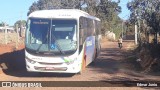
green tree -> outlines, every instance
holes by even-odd
[[[74,9],[72,8],[80,9],[83,7],[81,6],[85,4],[85,0],[40,0],[36,2],[35,2],[30,6],[29,11],[27,14],[28,15],[34,11],[38,10],[42,10],[57,9]]]
[[[100,18],[102,21],[102,28],[104,32],[109,30],[114,32],[117,33],[117,32],[119,33],[119,30],[121,30],[120,27],[122,21],[119,17],[118,15],[121,11],[121,7],[117,5],[119,4],[117,2],[113,2],[106,0],[100,0],[100,2],[96,9],[96,14],[97,12],[96,16]],[[120,25],[118,25],[119,23]],[[116,34],[118,35],[120,34],[118,34]]]
[[[20,29],[21,26],[24,27],[26,26],[26,21],[24,20],[19,20],[15,22],[14,26],[16,27],[17,24]]]
[[[4,26],[5,24],[6,23],[2,22],[1,21],[0,26]]]
[[[150,32],[155,33],[155,42],[157,42],[157,33],[160,32],[160,21],[159,23],[160,19],[160,1],[158,0],[133,0],[133,1],[128,3],[128,5],[127,5],[129,10],[131,11],[130,20],[130,21],[134,23],[138,23],[139,27],[141,23],[142,24],[144,25],[142,26],[146,26],[151,28],[150,30],[142,29],[140,29],[140,32],[145,33],[147,32],[148,33]]]
[[[5,23],[7,27],[8,26],[10,25],[4,22],[2,22],[1,21],[0,26],[4,27],[2,26],[5,26]]]
[[[24,20],[20,20],[16,21],[16,23],[14,24],[14,28],[15,27],[17,31],[16,32],[18,32],[20,37],[22,37],[24,33],[25,29],[23,28],[26,27],[26,21]],[[17,26],[18,26],[18,27],[17,28]],[[17,30],[17,29],[18,29],[19,30]]]

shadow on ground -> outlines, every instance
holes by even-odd
[[[137,62],[134,60],[132,60],[136,58],[134,58],[131,60],[127,60],[125,59],[132,55],[132,53],[128,53],[127,51],[122,49],[122,50],[118,48],[103,48],[99,57],[88,67],[93,68],[95,69],[91,69],[91,70],[96,72],[110,74],[110,75],[114,75],[119,73],[123,73],[132,77],[135,77],[140,78],[144,77],[143,74],[139,74],[140,68]]]
[[[134,57],[134,54],[136,53],[129,51],[129,52],[123,49],[116,48],[112,48],[108,47],[107,48],[103,48],[100,55],[89,67],[89,68],[93,68],[95,69],[91,69],[89,70],[93,71],[106,74],[110,74],[111,76],[115,76],[116,74],[120,74],[122,73],[126,75],[126,77],[130,77],[126,79],[126,78],[123,80],[130,80],[134,79],[136,80],[143,79],[158,80],[160,79],[154,79],[157,78],[157,74],[158,74],[157,72],[153,74],[153,73],[151,74],[147,73],[143,73],[141,67],[137,61],[136,57]],[[104,80],[108,80],[108,78],[104,78]],[[110,79],[113,80],[115,80],[115,78]],[[116,79],[119,80],[121,81],[121,79]]]
[[[3,73],[5,73],[7,75],[19,77],[71,77],[75,74],[69,74],[53,73],[41,73],[29,72],[26,70],[25,57],[24,49],[21,50],[12,52],[8,53],[7,53],[0,55],[0,64],[6,64],[4,65],[8,68],[7,69],[3,69]],[[2,66],[1,66],[2,68],[4,67]]]
[[[115,76],[117,77],[113,77],[109,79],[107,79],[103,82],[109,83],[109,85],[116,87],[139,87],[143,89],[147,89],[158,90],[160,89],[160,87],[155,86],[157,85],[153,86],[148,86],[150,84],[155,84],[159,85],[160,83],[160,81],[155,81],[148,79],[143,79],[145,80],[135,78],[125,77]],[[147,86],[136,86],[138,85],[136,84],[140,85],[140,83],[143,84],[147,84]]]
[[[120,68],[121,60],[124,55],[124,52],[123,52],[117,48],[103,48],[101,52],[101,55],[93,62],[95,63],[93,63],[88,67],[94,68],[96,69],[92,69],[100,73],[114,74],[119,72]]]

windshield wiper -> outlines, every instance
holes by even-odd
[[[47,34],[49,34],[49,30],[48,30],[46,35],[45,38],[46,36],[44,43],[46,43],[49,35]],[[39,51],[43,44],[41,44],[36,51],[36,53],[39,53]]]
[[[36,53],[39,53],[39,51],[42,46],[42,44],[41,44],[36,51]],[[45,39],[45,43],[47,40],[48,39]]]
[[[54,40],[56,45],[57,45],[57,49],[58,49],[60,53],[65,55],[65,53],[61,48],[58,42],[57,41],[56,37],[52,34],[52,36]],[[50,37],[50,39],[51,39],[51,38]]]
[[[51,33],[52,31],[52,27],[55,31],[55,29],[52,25],[52,24],[51,22],[50,35],[50,44],[51,42],[51,37],[53,37],[53,41],[54,40],[56,45],[58,45],[55,47],[59,47],[56,49],[58,49],[60,53],[65,55],[65,53],[61,48],[58,42],[57,41],[56,37]],[[51,36],[51,34],[52,34],[52,35]]]

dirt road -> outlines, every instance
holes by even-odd
[[[139,73],[134,70],[127,68],[127,64],[130,68],[130,64],[128,64],[124,61],[126,56],[127,58],[130,54],[125,52],[127,48],[128,49],[132,47],[133,41],[125,41],[123,44],[123,48],[121,49],[120,50],[117,46],[117,42],[108,42],[108,41],[102,43],[102,51],[100,56],[96,59],[94,63],[90,64],[83,73],[82,75],[61,74],[57,74],[49,73],[43,74],[37,73],[27,72],[25,68],[24,55],[24,51],[23,49],[18,51],[0,55],[0,63],[8,63],[10,66],[9,70],[4,70],[3,72],[5,73],[0,74],[0,81],[127,81],[146,80],[160,80],[159,77],[160,76],[156,76],[144,75],[143,73]],[[146,89],[144,88],[140,88],[135,87],[131,88],[128,88],[133,90]],[[123,88],[119,90],[124,90],[124,88]],[[96,90],[94,87],[93,90]],[[109,89],[111,90],[115,89],[113,88],[114,89]],[[97,88],[100,89],[102,88]]]

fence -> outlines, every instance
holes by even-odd
[[[24,44],[24,40],[25,32],[24,34],[25,30],[24,28],[21,33],[21,35],[19,31],[20,31],[17,27],[15,31],[13,30],[11,31],[6,29],[0,30],[0,45],[6,45],[11,44],[15,46],[17,49],[19,45]],[[16,32],[17,31],[19,32]]]

